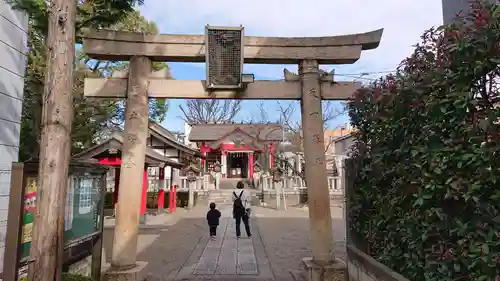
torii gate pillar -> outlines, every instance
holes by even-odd
[[[107,272],[108,280],[112,280],[116,274],[116,278],[121,275],[123,270],[135,270],[139,271],[146,265],[137,261],[137,251],[138,229],[142,191],[143,177],[146,150],[148,126],[148,95],[147,90],[149,78],[151,71],[151,61],[148,57],[135,56],[130,58],[130,63],[127,92],[127,97],[125,117],[124,140],[122,152],[122,160],[120,178],[120,184],[116,215],[116,224],[114,234],[114,239],[111,264],[111,271]],[[114,276],[113,269],[117,271]]]
[[[304,264],[308,272],[309,280],[314,281],[337,280],[333,277],[343,278],[346,270],[346,264],[341,260],[334,257],[334,245],[332,229],[332,222],[330,206],[330,198],[327,179],[324,148],[324,139],[321,97],[321,81],[319,68],[319,64],[317,60],[302,60],[299,64],[299,73],[302,90],[301,108],[302,122],[302,127],[304,138],[305,175],[307,190],[313,258],[303,258]]]

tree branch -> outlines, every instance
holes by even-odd
[[[182,113],[181,117],[186,123],[193,124],[216,123],[223,123],[232,122],[241,109],[241,100],[187,100],[186,105],[178,105]]]

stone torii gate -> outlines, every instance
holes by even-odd
[[[111,61],[130,60],[128,76],[105,78],[85,78],[85,97],[104,98],[126,98],[127,102],[123,150],[117,216],[111,265],[113,269],[108,275],[108,280],[133,271],[139,272],[146,264],[137,261],[137,241],[141,187],[148,123],[148,98],[167,99],[251,99],[274,100],[301,100],[302,128],[303,128],[307,186],[313,258],[303,258],[310,280],[318,281],[333,280],[334,276],[345,275],[346,264],[335,257],[332,230],[332,225],[323,140],[323,128],[321,100],[347,100],[361,85],[357,83],[347,82],[334,82],[332,74],[319,70],[319,64],[351,64],[359,59],[362,51],[377,48],[384,29],[358,34],[328,37],[294,38],[270,37],[243,37],[243,28],[218,28],[241,31],[240,49],[241,64],[230,69],[242,69],[243,63],[276,64],[299,64],[299,75],[285,71],[285,79],[281,81],[238,81],[238,85],[225,85],[213,87],[204,81],[166,80],[151,72],[151,61],[178,62],[207,62],[207,80],[213,75],[221,75],[238,61],[222,61],[215,72],[208,71],[215,64],[209,56],[213,46],[207,34],[203,35],[150,35],[111,31],[92,31],[84,37],[84,50],[91,58]],[[213,55],[220,54],[220,47]]]

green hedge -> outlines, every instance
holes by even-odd
[[[157,202],[158,204],[158,192],[148,192],[147,203],[147,209],[157,209],[158,207]],[[187,207],[188,203],[188,192],[177,192],[177,204],[176,202],[177,207]],[[113,200],[114,196],[114,192],[107,192],[105,196],[105,209],[113,209],[114,207]],[[169,200],[169,192],[165,192],[164,208],[168,208]],[[194,204],[198,203],[198,194],[196,191],[194,194]]]
[[[470,14],[471,21],[428,31],[422,36],[423,40],[412,55],[401,64],[399,71],[360,90],[348,105],[349,117],[358,131],[354,152],[355,168],[357,174],[349,200],[350,237],[357,245],[380,262],[413,281],[498,280],[500,273],[500,150],[500,110],[494,107],[500,102],[499,87],[500,48],[498,44],[500,36],[500,5],[483,7],[475,7]]]

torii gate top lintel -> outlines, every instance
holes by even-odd
[[[321,64],[351,64],[359,59],[362,51],[378,48],[384,29],[379,29],[370,32],[346,35],[323,37],[266,37],[244,36],[244,63],[274,64],[296,64],[305,59],[315,59]],[[85,53],[95,59],[118,61],[128,60],[133,56],[145,56],[154,61],[177,62],[205,62],[205,35],[174,35],[160,34],[156,35],[106,30],[91,30],[84,37],[83,44]]]
[[[243,36],[243,27],[239,27],[239,35],[233,35],[241,52],[236,56],[240,67],[245,63],[280,64],[299,64],[306,60],[315,60],[317,64],[352,64],[359,59],[363,50],[375,49],[379,44],[384,29],[358,34],[324,37],[261,37]],[[207,48],[213,50],[210,39],[206,35],[159,35],[101,30],[88,32],[84,39],[84,50],[91,58],[110,60],[129,60],[133,57],[144,57],[151,61],[180,62],[207,62],[207,70],[211,68],[207,59]],[[166,79],[157,73],[149,73],[148,93],[150,98],[241,99],[278,99],[299,100],[302,96],[299,76],[284,70],[285,81],[257,81],[235,89],[228,88],[215,91],[207,89],[207,81],[187,81]],[[128,85],[128,71],[121,73],[117,73],[110,78],[86,78],[84,94],[88,97],[125,98]],[[332,73],[322,73],[321,98],[327,100],[345,100],[351,98],[353,93],[362,85],[352,82],[334,82]],[[221,68],[229,68],[234,72],[234,61],[220,63],[218,73],[222,76]],[[217,31],[217,27],[207,27],[207,33],[210,28]],[[219,54],[217,60],[225,60]],[[226,30],[238,30],[230,27]]]

